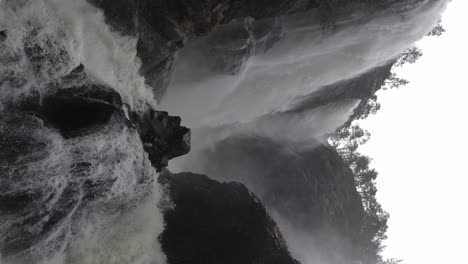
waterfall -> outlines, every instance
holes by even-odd
[[[245,28],[247,32],[245,38],[219,43],[208,36],[188,44],[180,53],[175,62],[175,68],[168,91],[161,103],[161,107],[180,116],[191,127],[216,126],[238,122],[247,123],[265,115],[286,111],[298,100],[326,85],[354,77],[386,62],[399,54],[416,41],[426,34],[437,21],[441,10],[445,5],[445,1],[425,1],[408,10],[399,12],[388,9],[371,14],[360,11],[338,20],[336,28],[333,32],[324,32],[314,11],[298,15],[279,18],[281,26],[280,40],[271,49],[250,58],[248,56],[228,58],[226,63],[243,64],[242,69],[234,74],[223,74],[213,70],[220,67],[210,60],[218,60],[224,52],[228,56],[232,50],[243,50],[254,41],[253,45],[263,40],[256,38],[256,27],[249,20],[236,22],[231,25],[222,26],[217,30],[232,30],[231,27]],[[235,38],[240,34],[233,34]]]
[[[152,90],[146,86],[144,78],[139,74],[140,62],[136,55],[136,39],[111,31],[106,23],[102,12],[84,0],[1,0],[0,5],[0,28],[8,36],[0,42],[0,134],[2,138],[0,168],[1,179],[0,234],[1,263],[165,263],[165,256],[162,252],[157,237],[162,232],[164,224],[162,214],[158,205],[162,197],[161,186],[154,181],[159,176],[149,161],[137,132],[127,126],[114,115],[101,130],[78,137],[63,137],[58,130],[48,127],[40,117],[11,111],[25,100],[41,99],[55,90],[96,83],[114,88],[120,95],[125,105],[136,111],[156,104]],[[80,65],[84,66],[86,79],[70,77],[72,72],[79,71]],[[16,203],[14,207],[8,207],[8,203]]]
[[[202,173],[221,181],[238,181],[243,183],[264,202],[283,232],[293,255],[304,264],[317,263],[349,263],[349,259],[337,251],[333,260],[321,255],[317,248],[322,242],[311,234],[309,228],[299,223],[314,220],[300,211],[299,202],[307,198],[307,191],[301,192],[297,184],[288,182],[301,177],[307,185],[307,175],[313,175],[318,165],[307,160],[315,147],[322,145],[316,141],[327,141],[324,137],[345,123],[359,101],[343,99],[327,105],[294,112],[294,106],[328,86],[355,78],[379,66],[386,65],[432,29],[448,1],[406,1],[405,5],[371,13],[358,9],[337,19],[336,29],[332,31],[324,30],[314,10],[307,13],[260,21],[242,20],[221,26],[212,34],[189,43],[177,56],[171,82],[167,93],[161,102],[161,107],[181,116],[183,121],[193,129],[192,152],[176,160],[171,164],[172,170]],[[323,235],[330,240],[341,240],[332,230],[323,230]],[[266,23],[273,29],[274,35],[258,34]],[[230,31],[235,40],[227,41],[220,32]],[[226,65],[237,65],[226,69]]]

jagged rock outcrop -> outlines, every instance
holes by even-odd
[[[180,117],[169,116],[167,112],[152,110],[154,109],[150,109],[142,114],[133,113],[132,118],[139,134],[143,142],[144,148],[153,164],[158,170],[160,170],[168,165],[168,161],[173,158],[187,154],[190,150],[190,129],[180,126],[181,121]]]
[[[59,129],[62,135],[67,138],[83,136],[94,132],[113,122],[122,122],[130,128],[135,128],[140,136],[145,150],[148,154],[153,166],[159,170],[168,165],[170,159],[183,155],[190,151],[190,129],[180,126],[181,121],[180,117],[169,116],[167,112],[154,110],[148,105],[146,111],[142,112],[131,111],[129,107],[124,104],[119,94],[114,90],[103,85],[87,82],[63,89],[57,87],[45,95],[41,96],[36,93],[27,97],[14,105],[9,106],[14,110],[37,116],[45,121],[47,126]],[[69,84],[78,79],[86,78],[83,66],[79,66],[63,79]],[[130,111],[127,118],[126,112]]]
[[[289,255],[286,244],[278,227],[268,214],[260,201],[242,184],[233,182],[227,183],[222,183],[212,180],[206,176],[190,173],[173,174],[166,172],[159,177],[159,182],[165,185],[175,207],[164,212],[164,217],[167,227],[160,237],[163,249],[167,256],[168,264],[240,264],[300,264]]]

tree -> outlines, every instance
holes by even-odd
[[[382,260],[382,261],[377,264],[397,264],[402,262],[402,260],[400,259],[391,258],[391,259]]]
[[[441,20],[439,20],[437,25],[428,33],[428,36],[441,36],[445,31],[446,33],[446,31],[441,24]]]
[[[346,165],[350,168],[353,175],[356,188],[361,198],[362,205],[364,210],[359,237],[360,258],[362,264],[396,264],[399,262],[388,262],[389,260],[384,260],[381,254],[383,247],[383,242],[386,238],[387,222],[390,215],[383,210],[380,204],[376,199],[377,189],[375,181],[379,173],[374,169],[370,168],[371,159],[357,151],[359,145],[366,143],[370,137],[370,133],[366,130],[360,127],[354,120],[365,118],[374,113],[381,107],[377,100],[375,94],[359,105],[352,117],[350,122],[336,131],[330,138],[331,144],[337,151]]]
[[[402,53],[401,57],[395,62],[394,66],[399,67],[403,66],[405,64],[412,64],[416,62],[423,54],[421,49],[420,49],[416,46],[413,45]]]
[[[372,115],[376,113],[381,108],[381,104],[377,102],[377,97],[378,96],[374,95],[370,97],[367,100],[357,108],[354,110],[353,117],[354,120],[361,119],[365,119],[370,115]]]
[[[383,89],[385,90],[390,89],[395,89],[399,88],[408,84],[409,82],[408,80],[397,77],[395,73],[392,73],[385,81]]]

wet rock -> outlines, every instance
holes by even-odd
[[[131,111],[129,107],[124,104],[120,96],[115,90],[102,85],[90,83],[85,83],[79,86],[64,88],[57,88],[42,97],[36,93],[22,99],[15,105],[9,107],[14,111],[24,112],[44,120],[46,126],[57,129],[66,138],[74,138],[91,134],[113,124],[120,123],[125,125],[132,129],[136,129],[142,141],[144,149],[148,154],[151,162],[156,169],[160,170],[168,165],[169,160],[188,153],[190,149],[190,129],[182,126],[180,117],[170,115],[166,112],[153,110],[149,104],[144,112]],[[83,78],[83,67],[79,66],[63,79],[69,83],[74,81],[78,78]],[[129,112],[127,117],[125,111]]]
[[[0,214],[13,214],[22,212],[26,208],[33,204],[35,199],[38,199],[41,193],[26,191],[19,193],[4,193],[0,194]]]
[[[38,113],[56,127],[58,127],[66,137],[74,137],[88,134],[109,124],[113,118],[118,122],[124,122],[130,127],[135,127],[142,141],[144,149],[148,154],[153,166],[159,170],[167,166],[170,159],[189,153],[190,147],[190,130],[180,125],[181,119],[178,117],[169,116],[167,112],[157,111],[148,106],[146,111],[142,113],[138,112],[130,112],[130,121],[126,118],[121,98],[119,94],[113,90],[104,86],[94,84],[77,87],[57,90],[56,92],[47,96],[43,99],[39,108]]]
[[[0,32],[0,43],[6,40],[7,36],[7,31],[5,30],[1,31]]]
[[[167,256],[169,264],[189,263],[194,264],[237,264],[241,263],[272,264],[299,264],[290,256],[285,242],[278,227],[268,214],[261,202],[240,183],[221,183],[210,179],[206,176],[190,173],[171,174],[166,172],[160,176],[159,182],[167,186],[171,198],[175,205],[175,207],[164,212],[166,227],[160,238],[163,249]]]
[[[168,160],[186,154],[190,151],[190,130],[187,128],[180,125],[181,121],[180,117],[169,116],[167,112],[157,111],[150,109],[141,115],[134,113],[132,119],[143,142],[145,151],[149,154],[149,158],[153,165],[159,170],[167,166]]]
[[[90,133],[89,129],[96,126],[109,124],[108,123],[114,114],[122,115],[122,103],[121,98],[118,93],[111,89],[100,85],[88,85],[77,87],[57,90],[56,92],[48,95],[43,98],[38,112],[42,116],[55,126],[59,128],[66,137],[73,137],[82,135],[85,133]]]

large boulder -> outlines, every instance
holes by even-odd
[[[160,170],[168,165],[168,161],[173,158],[187,154],[190,150],[190,138],[191,134],[189,129],[180,125],[181,121],[180,117],[169,116],[167,112],[148,109],[147,111],[141,114],[135,113],[132,114],[132,119],[143,142],[144,149],[148,153],[150,161],[153,163],[153,166]]]
[[[167,171],[159,177],[159,182],[166,186],[174,206],[163,214],[167,226],[160,238],[163,249],[167,256],[169,264],[240,264],[299,264],[290,255],[285,241],[278,227],[269,215],[258,198],[254,195],[242,184],[233,182],[227,183],[220,183],[205,176],[191,173],[172,174]]]

